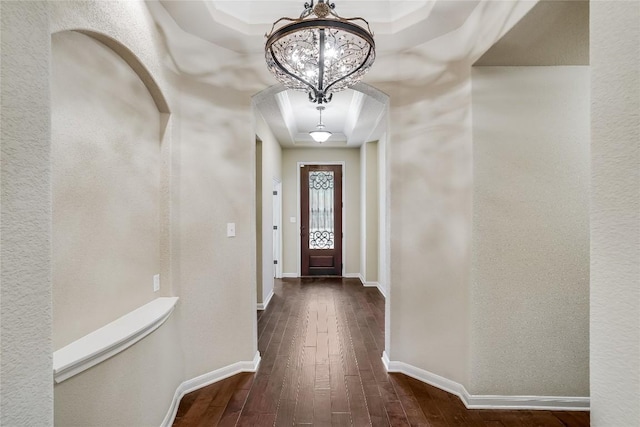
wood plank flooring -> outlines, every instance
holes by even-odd
[[[240,374],[198,390],[183,397],[174,423],[174,427],[229,426],[287,426],[302,425],[325,426],[425,426],[440,427],[467,426],[505,427],[514,426],[585,427],[590,425],[589,412],[467,410],[457,397],[401,374],[387,374],[380,359],[384,346],[384,300],[375,288],[364,288],[357,279],[319,279],[285,279],[276,281],[275,294],[266,311],[258,312],[258,347],[263,359],[258,372]]]

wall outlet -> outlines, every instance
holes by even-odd
[[[227,223],[227,237],[235,237],[236,233],[235,228],[235,223]]]
[[[153,291],[156,292],[160,290],[160,276],[161,275],[157,274],[153,276]]]

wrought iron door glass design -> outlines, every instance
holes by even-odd
[[[309,249],[334,249],[334,238],[335,234],[334,223],[334,171],[309,171]]]

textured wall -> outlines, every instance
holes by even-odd
[[[185,379],[181,370],[176,369],[176,362],[180,360],[178,320],[175,313],[161,327],[125,351],[55,386],[55,425],[63,427],[112,426],[159,426],[169,408],[169,404],[178,384]]]
[[[177,187],[175,204],[179,250],[174,259],[178,266],[177,282],[183,310],[181,314],[181,335],[185,351],[186,378],[191,378],[239,361],[252,361],[256,351],[256,273],[255,186],[255,134],[251,125],[250,98],[244,98],[244,109],[235,110],[225,107],[220,87],[203,84],[190,76],[181,77],[180,86],[182,94],[179,113],[180,133],[178,166],[174,169]],[[236,237],[226,238],[226,225],[229,221],[236,223]]]
[[[344,161],[343,182],[345,189],[343,194],[344,212],[343,230],[344,234],[343,253],[345,260],[343,274],[360,274],[360,156],[359,149],[324,149],[302,148],[300,149],[283,149],[282,154],[283,194],[283,273],[299,273],[300,269],[299,260],[299,237],[300,217],[295,224],[289,222],[289,217],[298,217],[298,170],[297,162],[331,162]]]
[[[403,106],[394,106],[394,96],[391,97],[391,140],[389,149],[391,180],[391,349],[390,358],[408,363],[458,382],[466,381],[467,370],[468,322],[468,283],[470,252],[472,177],[471,173],[470,76],[464,76],[450,85],[447,92],[434,94],[429,87],[420,88],[426,100]]]
[[[640,72],[640,2],[593,1],[591,5],[591,121],[592,142],[591,151],[591,418],[593,426],[623,426],[640,425],[640,299]]]
[[[91,37],[75,32],[63,32],[52,36],[52,178],[53,218],[52,227],[54,330],[54,349],[58,349],[154,299],[152,276],[160,273],[159,258],[160,114],[144,83],[125,61],[113,51]]]
[[[390,248],[386,351],[392,361],[404,362],[466,385],[469,371],[469,289],[472,207],[472,154],[470,65],[478,58],[534,6],[534,2],[489,2],[478,2],[464,23],[457,29],[416,47],[382,56],[368,82],[390,95],[390,131],[385,149],[389,187],[389,222]]]
[[[469,390],[472,394],[589,396],[589,200],[589,72],[587,67],[473,67],[473,164],[474,176],[471,302],[471,373]]]
[[[152,271],[162,273],[161,295],[180,294],[172,277],[169,254],[178,250],[177,235],[170,244],[169,222],[172,217],[169,172],[172,161],[172,142],[178,142],[177,126],[164,114],[158,115],[159,99],[166,97],[175,108],[175,91],[168,82],[161,63],[163,52],[160,35],[154,28],[148,11],[143,2],[49,2],[52,32],[79,28],[102,34],[113,48],[112,52],[83,35],[62,33],[52,35],[55,53],[53,68],[53,117],[55,134],[52,148],[54,205],[67,210],[63,218],[54,214],[54,274],[78,274],[73,268],[83,255],[76,239],[89,240],[88,225],[65,224],[73,231],[56,235],[69,216],[84,221],[90,215],[99,215],[100,202],[109,201],[109,218],[95,218],[101,225],[97,231],[106,224],[121,229],[96,235],[98,239],[107,238],[112,251],[124,251],[140,266],[132,268],[115,253],[106,253],[86,242],[88,252],[100,257],[96,262],[112,264],[98,270],[116,280],[123,270],[136,274],[140,267],[140,281],[129,278],[128,286],[141,286],[130,295],[138,306],[157,294],[150,293]],[[169,321],[147,338],[112,359],[55,386],[55,422],[59,425],[158,425],[164,417],[177,387],[185,378],[180,332],[182,300]],[[106,292],[105,299],[117,300],[125,294],[119,283],[104,282],[100,290],[84,295],[83,283],[67,283],[66,286],[82,286],[67,298],[83,298],[90,304],[95,292]],[[67,324],[83,323],[82,307],[64,307],[81,310],[75,314],[65,313]],[[121,301],[116,310],[125,311],[132,308],[133,301]],[[127,236],[148,237],[149,241],[127,242]],[[136,68],[138,79],[114,52]],[[137,184],[119,182],[123,178],[133,179]],[[86,190],[81,186],[89,180],[93,185]],[[125,205],[136,212],[129,217]],[[72,54],[81,52],[86,56],[79,59]],[[96,317],[88,317],[87,323],[96,322]],[[84,270],[87,275],[96,274],[91,270]],[[176,173],[170,180],[179,181]],[[107,314],[96,308],[101,317]],[[107,320],[105,316],[93,325]],[[74,164],[81,158],[83,165]]]
[[[168,50],[162,58],[174,77],[180,96],[175,117],[178,139],[173,146],[172,179],[173,193],[172,216],[172,269],[175,289],[181,299],[180,326],[182,344],[185,355],[186,378],[191,378],[239,361],[252,361],[257,350],[256,305],[255,131],[251,115],[251,95],[267,86],[249,70],[241,71],[247,64],[247,59],[215,45],[185,34],[170,17],[159,2],[147,2],[146,6],[153,16],[153,26],[159,26],[163,35],[163,44]],[[229,221],[236,223],[236,238],[226,238],[226,225]]]
[[[8,426],[44,426],[53,424],[52,348],[51,333],[50,220],[51,216],[49,151],[50,147],[49,66],[49,41],[47,4],[43,2],[19,2],[1,1],[0,6],[0,34],[2,58],[0,71],[1,107],[0,135],[1,139],[1,251],[0,336],[1,340],[0,383],[0,424]]]

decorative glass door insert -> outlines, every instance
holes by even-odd
[[[334,171],[309,171],[309,249],[334,249],[335,232],[334,225]]]

